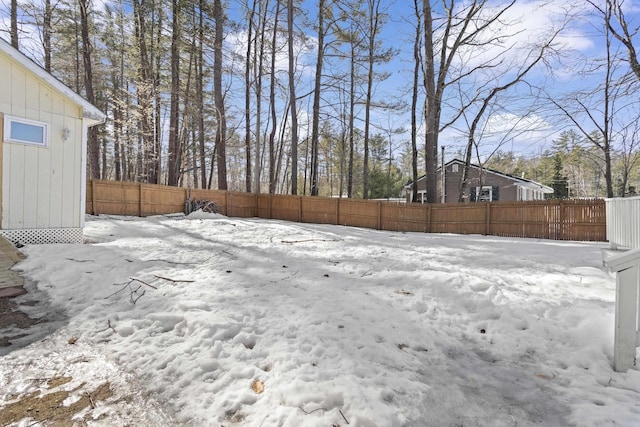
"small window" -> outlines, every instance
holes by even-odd
[[[454,173],[458,173],[459,171],[459,165],[457,164],[453,164],[452,167],[452,172]]]
[[[7,142],[19,143],[33,145],[41,147],[48,147],[49,131],[49,125],[45,123],[4,115],[4,141]]]

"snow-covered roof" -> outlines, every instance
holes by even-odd
[[[104,122],[106,117],[104,113],[85,99],[48,72],[38,64],[13,47],[7,41],[0,37],[0,51],[2,52],[29,70],[57,91],[82,108],[84,118],[89,120],[89,126],[93,126]]]

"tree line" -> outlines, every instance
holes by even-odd
[[[589,1],[578,13],[558,2],[514,0],[496,3],[485,0],[413,0],[404,16],[395,16],[393,0],[240,0],[231,7],[221,0],[115,0],[99,5],[88,0],[12,0],[9,6],[9,37],[14,47],[30,53],[42,66],[108,114],[105,125],[91,130],[88,139],[88,171],[89,177],[240,191],[371,198],[396,197],[422,174],[427,175],[427,201],[436,202],[436,174],[443,135],[455,135],[465,165],[475,163],[552,184],[558,194],[575,197],[631,195],[639,166],[637,90],[640,74],[634,43],[635,30],[625,15],[624,0]],[[573,130],[562,133],[544,154],[526,159],[504,150],[505,145],[536,129],[540,116],[548,124]],[[588,16],[600,44],[599,55],[567,64],[563,35],[577,19]],[[567,69],[592,83],[566,91],[551,91],[549,80]],[[519,11],[548,8],[547,25],[532,34]],[[383,89],[397,76],[398,58],[403,58],[403,88],[390,94]],[[402,30],[402,45],[391,44],[390,32]],[[469,192],[463,178],[459,200],[468,200]]]

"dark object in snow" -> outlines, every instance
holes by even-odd
[[[185,201],[185,214],[188,215],[191,213],[201,209],[203,212],[212,213],[220,213],[220,209],[214,201],[204,200],[198,200],[187,198]]]
[[[326,277],[329,277],[329,274],[325,274],[322,276]]]
[[[484,329],[480,329],[480,333],[483,334],[487,333],[485,332],[487,331],[483,328]]]

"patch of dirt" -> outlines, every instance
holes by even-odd
[[[27,329],[34,325],[44,322],[44,319],[35,319],[31,318],[25,313],[18,309],[18,304],[11,299],[7,298],[0,298],[0,333],[4,332],[12,327],[23,329]],[[6,347],[11,345],[11,341],[25,336],[28,334],[20,334],[11,336],[0,335],[0,347]],[[24,302],[25,305],[32,305],[37,302]]]
[[[72,390],[59,390],[43,393],[39,390],[27,395],[19,397],[17,401],[8,404],[0,409],[0,425],[6,426],[24,420],[28,420],[45,425],[66,426],[72,426],[93,419],[91,412],[96,408],[96,404],[109,398],[113,394],[109,382],[99,385],[95,390],[89,391],[84,390],[84,383]],[[72,377],[54,377],[47,382],[50,390],[58,388],[71,381]],[[75,397],[73,403],[65,405],[64,402],[71,396]]]

